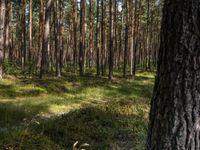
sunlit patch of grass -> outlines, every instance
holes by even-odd
[[[146,135],[150,99],[152,92],[154,81],[155,72],[138,72],[134,79],[128,79],[116,78],[110,82],[106,78],[88,77],[80,77],[72,75],[68,75],[61,78],[48,78],[43,80],[37,79],[12,78],[11,76],[4,80],[0,81],[0,133],[1,137],[0,144],[0,149],[6,145],[11,145],[17,149],[21,148],[26,150],[26,146],[31,145],[29,149],[42,149],[45,145],[42,141],[48,141],[45,143],[49,144],[49,149],[59,146],[59,149],[72,147],[73,143],[78,140],[81,143],[89,143],[92,149],[103,149],[115,146],[116,147],[123,147],[123,144],[126,148],[133,147],[137,150],[143,149]],[[30,138],[29,141],[21,142],[23,141],[20,135],[27,130],[27,138]],[[36,120],[39,124],[34,124],[33,120]],[[124,144],[123,141],[128,143]]]

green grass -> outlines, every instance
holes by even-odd
[[[104,78],[98,78],[93,76],[81,78],[72,74],[69,74],[61,78],[50,78],[42,80],[35,78],[29,78],[8,76],[2,81],[0,81],[0,149],[16,149],[28,150],[40,149],[38,150],[72,149],[73,144],[78,140],[80,144],[85,143],[91,144],[88,149],[130,149],[132,148],[138,150],[144,149],[147,127],[150,98],[152,93],[155,72],[138,72],[134,80],[128,79],[116,78],[111,82]]]

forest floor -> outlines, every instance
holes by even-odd
[[[99,150],[111,149],[128,150],[143,150],[145,144],[148,120],[149,107],[154,81],[155,72],[138,72],[134,80],[128,79],[116,78],[111,82],[104,78],[98,78],[93,76],[87,77],[79,77],[72,74],[69,74],[61,78],[49,78],[42,80],[35,78],[30,78],[7,76],[4,80],[0,81],[0,149],[11,150],[57,150],[72,149],[74,142],[79,141],[77,147],[84,143],[88,143],[90,145],[88,149]]]

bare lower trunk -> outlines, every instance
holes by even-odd
[[[147,146],[147,150],[199,150],[200,148],[199,132],[200,120],[200,94],[199,90],[200,84],[200,47],[200,43],[199,39],[200,35],[199,31],[200,27],[200,20],[199,16],[200,8],[200,0],[183,0],[181,1],[165,1],[161,36],[161,45],[159,55],[158,68],[153,97],[151,103],[151,107],[149,128]]]
[[[6,10],[5,4],[6,4],[5,0],[1,0],[0,3],[0,79],[4,78],[3,77],[3,57],[4,41],[4,32],[5,16],[5,8]]]

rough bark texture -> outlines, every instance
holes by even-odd
[[[200,59],[200,16],[200,0],[165,0],[164,10],[161,35],[161,43],[159,55],[158,70],[155,85],[153,96],[151,104],[150,120],[147,145],[147,150],[199,150],[200,148],[199,132],[200,120],[199,116],[200,110]]]

